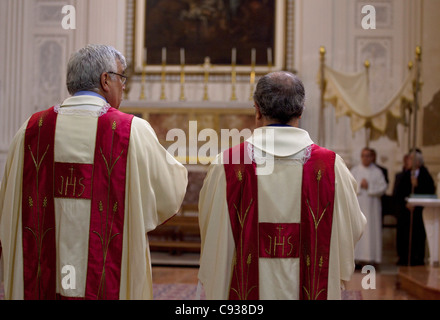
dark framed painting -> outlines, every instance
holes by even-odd
[[[286,0],[136,0],[134,26],[135,37],[134,46],[134,62],[136,72],[140,72],[146,59],[147,72],[159,72],[165,62],[167,72],[179,72],[183,63],[187,72],[202,72],[207,56],[212,66],[210,72],[229,72],[234,61],[238,72],[248,72],[254,64],[256,72],[265,72],[269,69],[281,69],[284,64],[285,56]]]

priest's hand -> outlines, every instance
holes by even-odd
[[[365,179],[362,180],[360,185],[362,189],[368,189],[368,181]]]
[[[416,177],[412,175],[411,178],[411,183],[414,188],[416,188],[418,185],[418,181],[417,177]]]

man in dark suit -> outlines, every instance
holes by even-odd
[[[377,154],[375,149],[370,148],[370,151],[372,155],[373,159],[373,164],[377,166],[383,172],[385,179],[388,185],[389,181],[388,176],[388,171],[385,167],[381,166],[376,162]]]
[[[435,185],[432,177],[427,169],[424,165],[423,157],[421,152],[416,151],[408,154],[408,162],[406,167],[396,178],[396,182],[394,188],[394,196],[396,203],[398,212],[397,233],[396,239],[397,245],[397,253],[399,257],[397,265],[424,265],[426,234],[422,215],[423,207],[415,207],[412,214],[413,220],[411,229],[411,213],[406,204],[406,198],[413,194],[435,194]],[[411,252],[409,253],[410,230],[411,232]]]

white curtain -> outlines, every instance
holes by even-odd
[[[395,92],[391,99],[378,108],[373,109],[370,99],[368,72],[367,70],[357,73],[344,73],[333,69],[324,65],[325,71],[326,89],[324,95],[324,100],[329,102],[336,108],[336,117],[347,116],[351,118],[351,130],[355,132],[363,128],[368,127],[372,130],[372,136],[388,135],[390,138],[394,139],[393,135],[387,133],[395,131],[398,124],[404,121],[404,108],[405,103],[412,103],[413,99],[412,79],[414,78],[414,71],[409,71],[402,84],[399,89]]]

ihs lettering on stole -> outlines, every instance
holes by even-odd
[[[90,199],[91,195],[91,178],[93,170],[93,165],[87,164],[77,164],[59,163],[55,163],[55,197],[60,198],[86,199]]]
[[[62,195],[67,196],[68,191],[69,192],[69,196],[74,197],[76,196],[77,178],[74,174],[74,168],[72,167],[73,168],[69,168],[70,174],[70,178],[69,176],[65,177],[61,176],[60,175],[61,181],[60,189],[58,189],[59,195]],[[85,185],[81,182],[84,180],[84,177],[80,177],[78,180],[78,184],[81,189],[80,190],[77,197],[81,197],[85,189]],[[64,183],[65,180],[65,185]]]
[[[299,224],[291,223],[287,224],[259,223],[260,243],[260,257],[267,258],[291,258],[298,257],[299,233]]]
[[[278,238],[278,243],[277,240],[277,236],[274,237],[273,246],[273,255],[272,252],[272,236],[268,235],[267,236],[269,239],[269,247],[268,245],[269,250],[265,248],[265,251],[267,254],[275,257],[276,255],[277,246],[281,246],[281,256],[284,257],[285,248],[286,240],[286,236],[281,236],[281,230],[284,228],[280,226],[276,227],[279,231]],[[292,236],[290,234],[287,239],[287,243],[289,247],[290,251],[286,254],[289,256],[293,250],[293,245],[291,241]]]

